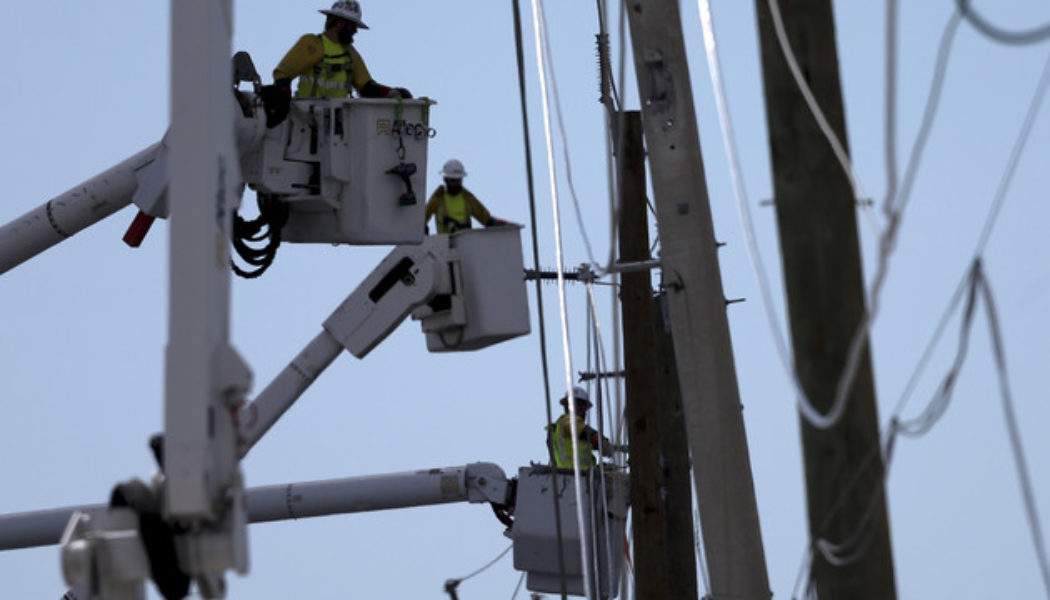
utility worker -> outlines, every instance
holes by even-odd
[[[577,436],[575,444],[580,470],[592,468],[596,464],[593,453],[595,447],[600,446],[602,456],[610,457],[617,448],[607,439],[585,423],[587,410],[592,406],[587,391],[577,386],[572,389],[575,406]],[[573,469],[572,423],[568,403],[568,394],[559,401],[566,410],[556,422],[548,427],[548,442],[552,449],[556,468]]]
[[[354,36],[359,29],[369,29],[362,20],[360,4],[355,0],[338,0],[328,9],[318,10],[326,16],[323,34],[304,34],[282,59],[273,72],[274,84],[265,88],[262,93],[268,114],[275,111],[279,115],[268,120],[268,126],[275,126],[287,115],[287,101],[281,108],[279,94],[287,100],[291,97],[291,80],[299,77],[299,83],[295,96],[301,98],[317,97],[347,98],[354,89],[364,98],[412,98],[411,93],[406,88],[381,85],[372,78],[363,60],[352,44]],[[270,110],[276,101],[277,108]]]
[[[462,186],[462,179],[467,175],[462,162],[454,158],[446,162],[440,174],[444,180],[444,185],[438,187],[429,198],[425,210],[425,222],[434,216],[437,233],[451,233],[472,227],[471,216],[487,227],[507,224],[503,220],[494,218],[486,207],[468,190]]]

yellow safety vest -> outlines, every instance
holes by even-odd
[[[350,96],[353,81],[352,72],[353,68],[351,52],[349,47],[330,40],[327,35],[318,35],[324,47],[324,57],[315,64],[311,73],[301,75],[296,97],[314,97],[345,98]]]
[[[555,424],[550,426],[550,442],[552,446],[556,468],[573,469],[573,451],[570,436],[560,435],[559,428],[570,430],[569,414],[563,414]],[[580,440],[575,440],[576,452],[579,458],[579,465],[581,470],[589,469],[595,465],[593,447],[590,440]],[[582,429],[577,433],[583,433]]]
[[[438,205],[436,214],[437,218],[437,227],[438,233],[448,233],[462,229],[471,229],[471,224],[470,215],[467,202],[462,192],[454,195],[449,194],[446,190],[443,202]]]

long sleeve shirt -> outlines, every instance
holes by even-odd
[[[325,34],[306,34],[301,37],[286,54],[274,70],[273,75],[275,81],[284,78],[289,79],[312,74],[315,65],[324,59],[325,55],[324,45],[320,36]],[[344,46],[350,57],[351,70],[350,75],[352,84],[359,92],[372,78],[364,61],[353,46]]]

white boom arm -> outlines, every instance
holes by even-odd
[[[242,458],[341,352],[344,348],[358,358],[363,358],[415,309],[443,291],[448,292],[448,269],[438,269],[443,262],[431,248],[432,243],[416,246],[401,246],[394,249],[380,264],[343,302],[324,323],[324,328],[274,380],[255,399],[240,410],[238,452]]]
[[[506,475],[501,468],[493,463],[478,462],[462,466],[435,468],[406,472],[273,485],[250,488],[246,491],[247,516],[250,524],[282,520],[461,502],[507,504],[511,499]],[[104,503],[0,515],[0,551],[57,544],[75,512],[98,514],[108,509]]]
[[[157,142],[104,172],[76,186],[0,228],[0,275],[89,226],[107,217],[136,200],[140,205],[152,204],[163,191],[167,176],[162,159],[167,153],[163,142]]]
[[[62,576],[78,598],[113,600],[145,599],[144,583],[153,572],[156,547],[149,547],[150,538],[140,533],[140,517],[133,510],[100,504],[5,515],[0,515],[0,551],[62,543]],[[427,469],[418,471],[267,486],[249,489],[245,495],[249,523],[461,502],[505,504],[511,501],[511,488],[503,470],[495,464],[478,462],[463,466]],[[186,543],[183,534],[175,539],[178,546]]]

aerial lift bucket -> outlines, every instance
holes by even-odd
[[[365,245],[418,244],[423,240],[428,140],[435,132],[429,125],[430,99],[409,100],[356,98],[352,99],[293,99],[288,118],[274,128],[266,130],[263,140],[242,158],[242,171],[247,184],[258,192],[278,196],[290,211],[281,233],[282,241],[291,242]]]

